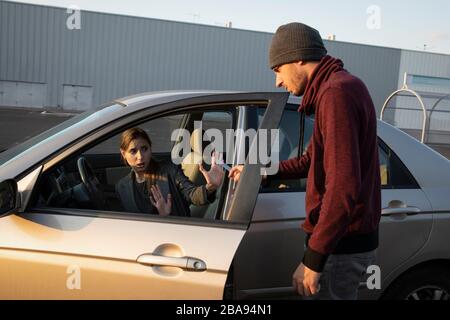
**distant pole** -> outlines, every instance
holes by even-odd
[[[198,14],[189,14],[187,15],[192,16],[192,22],[195,22],[193,23],[197,22],[197,19],[201,16]]]

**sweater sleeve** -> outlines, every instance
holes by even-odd
[[[324,150],[323,164],[325,173],[325,189],[319,214],[318,222],[315,226],[302,262],[309,268],[318,272],[322,271],[329,254],[333,252],[336,246],[346,231],[351,220],[351,215],[354,211],[356,203],[360,194],[361,183],[359,137],[359,121],[357,111],[351,97],[339,88],[329,88],[324,94],[320,102],[321,107],[318,113],[318,119],[322,135]]]
[[[305,178],[308,174],[309,169],[311,160],[311,144],[309,144],[305,153],[301,157],[297,157],[286,160],[280,161],[279,166],[279,170],[275,178],[288,179],[292,179]]]
[[[174,171],[174,175],[175,181],[177,185],[178,190],[182,193],[183,197],[190,203],[196,205],[204,205],[212,203],[215,199],[216,195],[216,191],[209,193],[207,191],[205,185],[197,186],[189,180],[183,172],[179,167],[174,165],[172,169]]]

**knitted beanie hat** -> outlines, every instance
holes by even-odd
[[[269,67],[272,69],[284,64],[302,60],[303,61],[315,61],[319,60],[326,55],[327,51],[324,46],[321,36],[317,30],[307,25],[300,23],[291,23],[280,26],[277,30],[272,39],[269,51]]]

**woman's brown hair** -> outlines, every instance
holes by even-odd
[[[140,138],[144,140],[148,143],[150,148],[152,147],[152,143],[150,138],[146,132],[143,129],[136,127],[125,130],[121,136],[120,149],[125,152],[126,152],[131,142],[136,139]],[[145,177],[148,182],[148,188],[155,183],[155,179],[161,179],[161,176],[159,170],[160,169],[158,164],[152,157],[148,166],[146,169]],[[121,155],[122,161],[128,166],[126,159]]]

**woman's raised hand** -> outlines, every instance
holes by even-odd
[[[150,198],[150,203],[157,208],[159,215],[163,216],[167,216],[171,213],[172,205],[172,198],[171,194],[168,194],[167,198],[167,202],[164,198],[158,185],[152,185],[150,189],[151,193]]]

